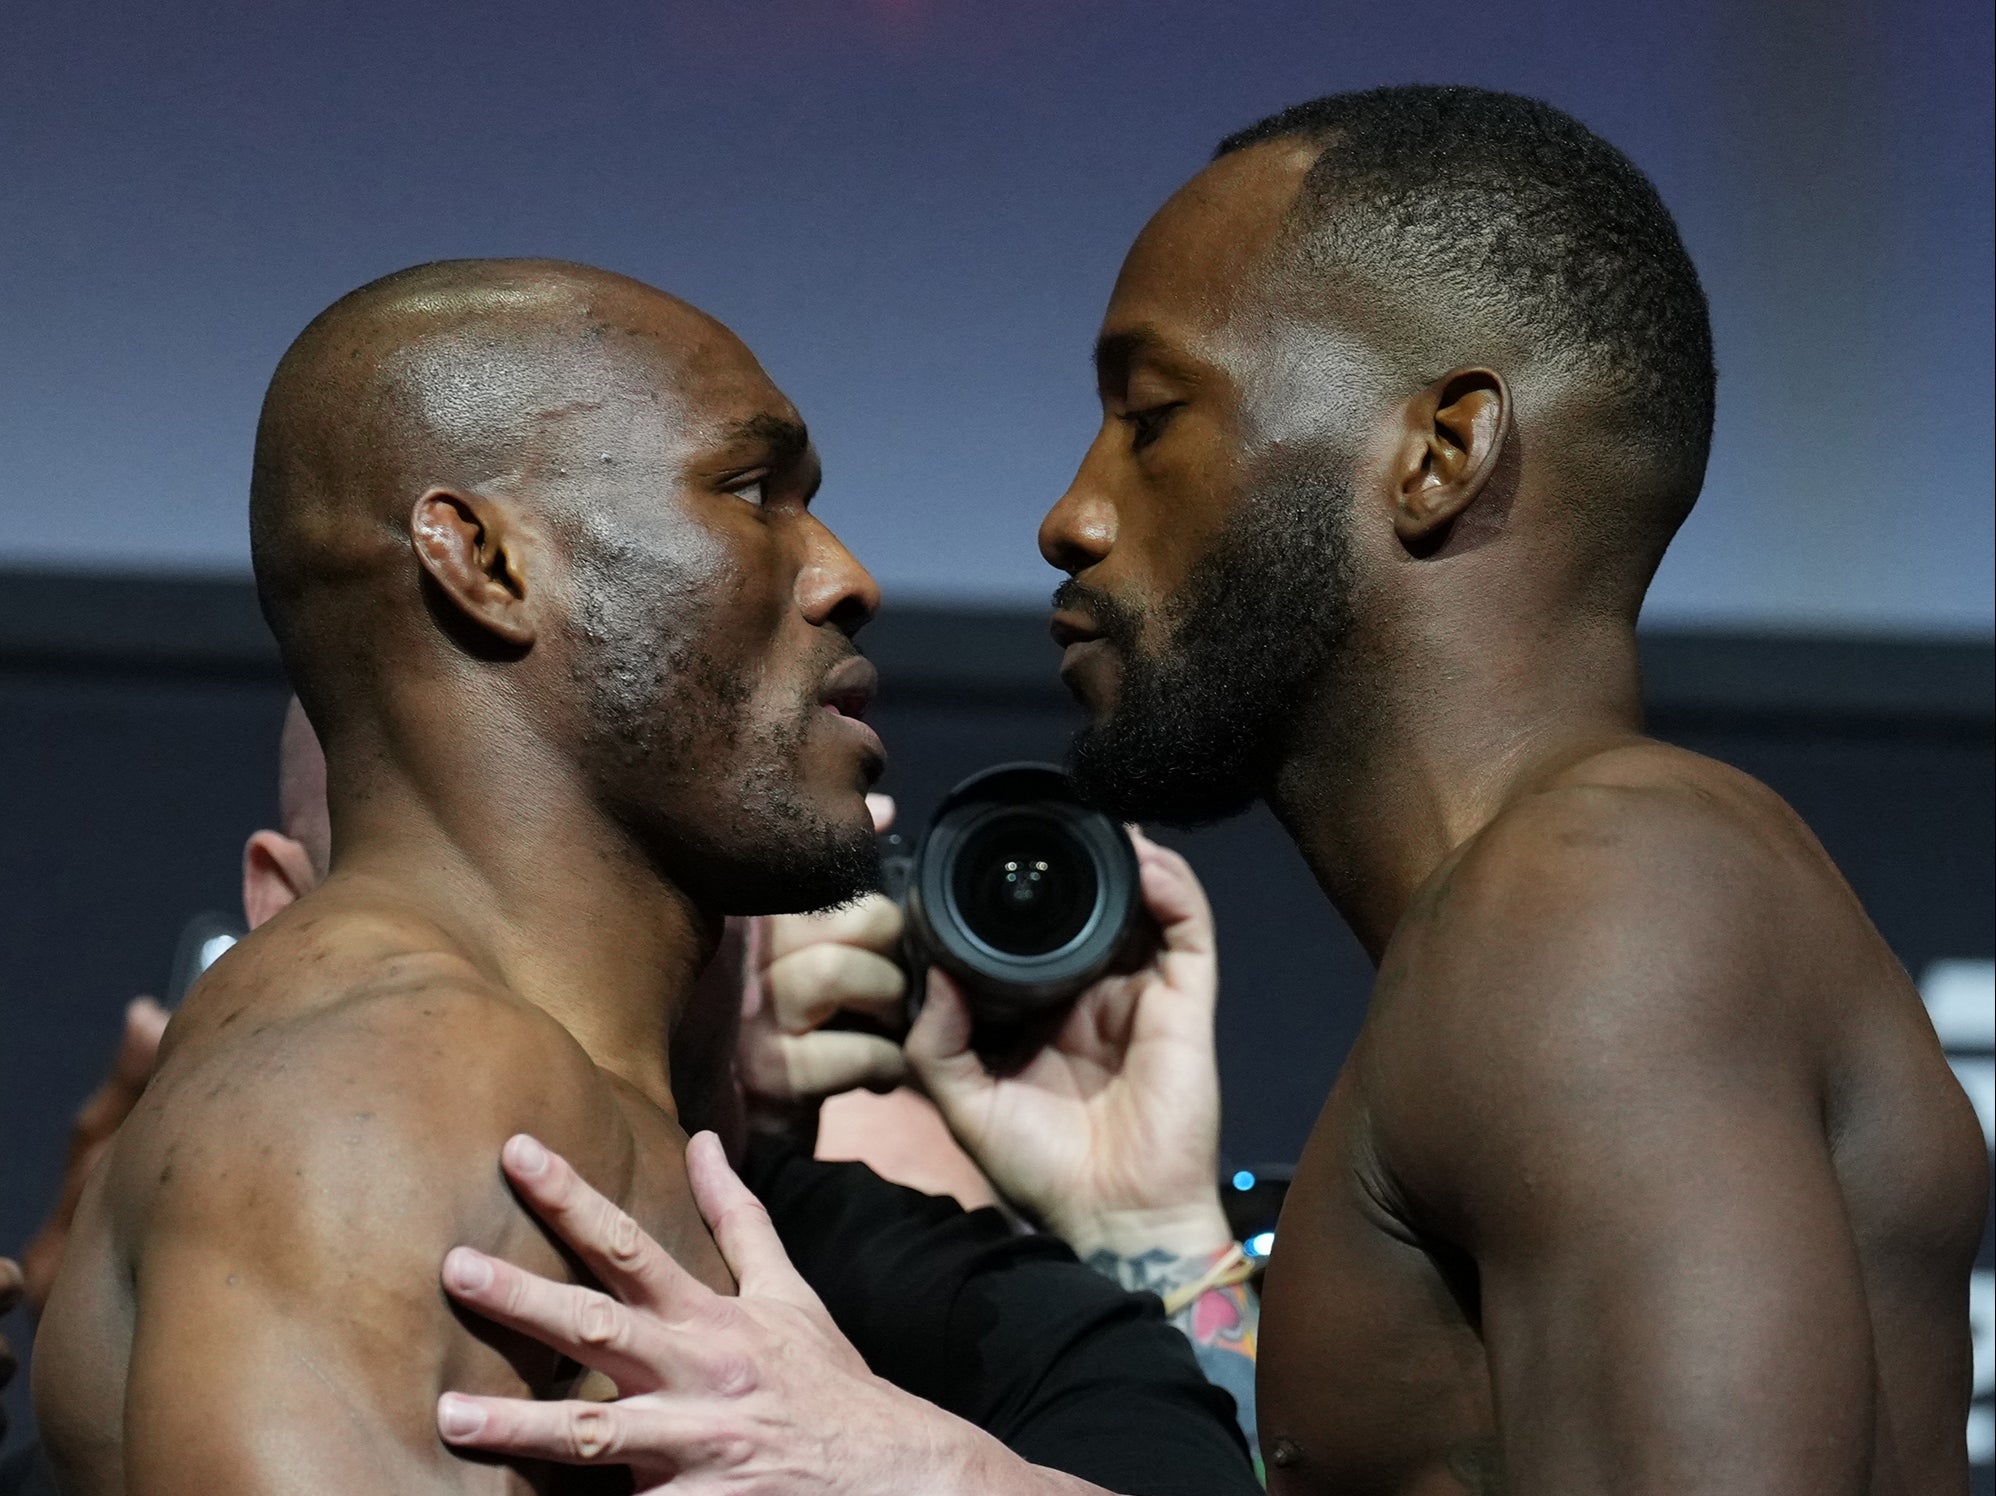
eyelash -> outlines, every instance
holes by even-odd
[[[1121,418],[1132,430],[1132,450],[1141,451],[1157,440],[1169,418],[1184,402],[1171,402],[1141,410],[1124,413]]]

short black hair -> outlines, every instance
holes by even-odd
[[[1652,568],[1701,486],[1711,435],[1716,380],[1707,299],[1673,220],[1651,182],[1624,154],[1564,112],[1538,99],[1472,87],[1398,86],[1327,96],[1283,110],[1222,140],[1215,159],[1270,141],[1300,139],[1323,147],[1291,212],[1312,264],[1356,269],[1386,282],[1409,276],[1447,289],[1444,315],[1502,327],[1530,358],[1580,374],[1624,408],[1622,430],[1655,477],[1663,502],[1637,518]]]

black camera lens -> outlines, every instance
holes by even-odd
[[[965,839],[952,870],[951,893],[958,916],[969,933],[1000,953],[1017,956],[1043,956],[1060,950],[1082,936],[1095,912],[1099,880],[1087,849],[1057,821],[1033,815],[1019,815],[987,822]]]
[[[1052,765],[1015,763],[994,767],[963,782],[946,797],[916,851],[893,872],[892,886],[908,911],[903,957],[913,972],[937,965],[956,979],[980,1021],[1003,1025],[1066,1002],[1119,963],[1141,959],[1154,934],[1142,905],[1137,857],[1123,828],[1083,803],[1064,773]]]

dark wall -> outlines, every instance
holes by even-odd
[[[17,1249],[52,1197],[68,1116],[102,1071],[128,997],[161,989],[180,926],[202,910],[238,911],[238,854],[245,835],[273,817],[275,741],[286,692],[245,586],[138,583],[0,576],[0,1052],[0,1253]],[[1644,641],[1654,727],[1663,735],[1736,764],[1782,792],[1817,831],[1896,950],[1916,974],[1931,960],[1993,953],[1991,653],[1987,647],[1664,636]],[[1214,896],[1225,957],[1220,1034],[1229,1165],[1292,1160],[1360,1020],[1370,969],[1274,823],[1260,811],[1231,824],[1171,839],[1188,852]],[[1059,756],[1073,716],[1050,676],[1054,656],[1033,616],[912,611],[886,617],[866,637],[887,681],[877,719],[895,760],[886,783],[915,827],[955,779],[1001,759]],[[25,1400],[18,1387],[7,1402],[19,1423]]]

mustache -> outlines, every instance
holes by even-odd
[[[1102,590],[1070,577],[1056,588],[1051,601],[1053,611],[1072,611],[1083,614],[1092,621],[1099,635],[1121,652],[1136,649],[1146,616],[1143,610],[1124,603]]]

